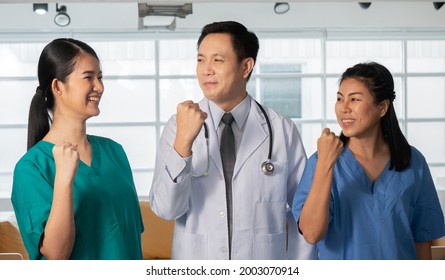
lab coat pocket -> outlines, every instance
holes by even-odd
[[[271,202],[257,202],[255,208],[255,234],[274,234],[278,233],[285,232],[286,220],[286,201],[273,201]]]
[[[254,239],[254,259],[260,260],[271,259],[286,259],[286,232],[283,232],[275,234],[255,234]]]
[[[273,202],[257,202],[255,208],[255,221],[254,254],[255,259],[286,259],[286,201],[275,201]]]
[[[208,250],[207,239],[207,234],[197,234],[175,231],[173,240],[172,249],[172,259],[183,259],[194,260],[207,259],[208,255],[207,248]]]
[[[251,181],[245,183],[255,185],[254,190],[258,201],[286,201],[287,195],[287,191],[288,167],[287,162],[273,162],[274,166],[274,170],[273,174],[269,175],[265,175],[260,168],[254,170],[256,173],[252,174],[252,178],[247,179]]]

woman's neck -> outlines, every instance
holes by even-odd
[[[348,147],[365,172],[371,182],[374,184],[378,178],[379,178],[390,159],[390,149],[388,144],[385,140],[382,135],[378,137],[363,139],[351,138],[348,143]]]
[[[63,121],[59,121],[55,119],[54,120],[48,133],[43,139],[47,141],[56,144],[64,141],[69,143],[76,144],[80,147],[88,145],[88,140],[86,134],[86,122]]]
[[[349,139],[348,144],[348,148],[352,151],[354,155],[359,156],[363,158],[372,159],[382,154],[389,154],[389,145],[385,140],[382,135],[381,137],[367,138],[358,139],[353,137]]]

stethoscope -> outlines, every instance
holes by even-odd
[[[269,176],[273,174],[274,170],[274,166],[272,162],[271,161],[272,156],[273,140],[272,130],[271,126],[270,121],[266,112],[262,105],[255,100],[256,103],[262,112],[265,118],[267,125],[269,133],[269,148],[267,160],[262,163],[261,162],[260,168],[261,170],[264,174]],[[204,134],[206,141],[207,162],[205,171],[200,174],[196,174],[192,172],[190,173],[194,177],[199,177],[208,176],[209,166],[210,166],[209,151],[209,138],[208,127],[205,121],[203,125],[204,129]]]

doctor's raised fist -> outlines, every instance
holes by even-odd
[[[176,137],[174,145],[175,150],[183,157],[190,156],[191,152],[191,148],[193,143],[200,131],[206,118],[207,118],[207,113],[202,111],[199,107],[199,104],[189,100],[177,104],[177,113],[176,118],[177,126]]]

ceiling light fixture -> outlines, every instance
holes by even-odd
[[[64,27],[70,24],[70,18],[68,14],[67,13],[67,7],[64,5],[63,5],[59,8],[58,4],[56,4],[56,11],[57,13],[54,19],[55,24],[59,26]]]
[[[289,11],[290,7],[290,5],[286,2],[276,2],[274,6],[274,10],[276,14],[284,14]]]
[[[138,3],[139,23],[139,29],[159,29],[165,28],[172,31],[176,29],[176,17],[184,18],[193,12],[192,5],[191,3],[186,3],[182,5],[150,5],[146,3]]]
[[[434,7],[437,11],[438,10],[443,6],[445,2],[433,2]]]
[[[361,8],[363,9],[367,9],[371,6],[371,2],[360,2],[358,3]]]
[[[46,3],[36,3],[34,4],[33,5],[33,11],[38,14],[41,15],[42,15],[48,12],[48,4]]]

